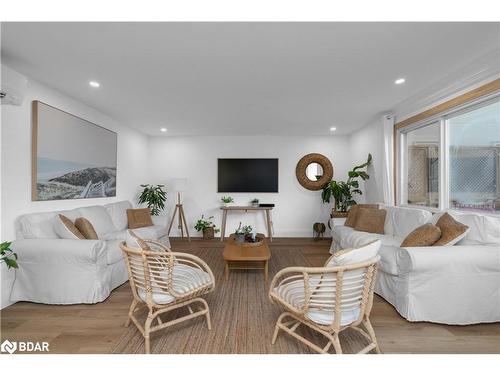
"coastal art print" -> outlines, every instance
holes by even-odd
[[[32,200],[37,201],[90,198],[111,197],[116,195],[116,172],[117,134],[97,125],[38,101],[33,101],[32,105],[33,115],[32,164]]]

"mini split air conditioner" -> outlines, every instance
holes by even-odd
[[[27,78],[5,66],[1,66],[1,70],[0,101],[1,105],[21,105],[23,101],[25,94],[27,86]]]

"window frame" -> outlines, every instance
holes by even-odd
[[[487,95],[474,99],[411,124],[400,128],[395,129],[396,155],[396,164],[395,177],[397,182],[395,194],[396,198],[395,202],[396,206],[424,209],[432,212],[436,212],[450,209],[450,165],[449,150],[450,128],[449,120],[455,117],[478,109],[496,102],[500,101],[500,92],[496,91]],[[407,142],[406,138],[408,133],[414,130],[435,124],[439,122],[439,176],[438,189],[439,203],[437,208],[428,206],[414,205],[407,203],[408,194],[407,175]]]

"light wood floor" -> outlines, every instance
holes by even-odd
[[[115,290],[106,301],[95,305],[54,306],[21,302],[0,311],[1,327],[1,341],[8,339],[18,341],[49,341],[51,353],[109,353],[124,333],[124,325],[131,299],[130,289],[127,283]],[[428,323],[411,323],[401,318],[392,306],[377,296],[374,305],[371,318],[381,349],[385,353],[500,353],[500,323],[465,326],[451,326]],[[295,249],[313,265],[322,265],[327,258],[330,241],[326,240],[315,242],[310,239],[278,238],[271,243],[271,252],[280,251],[280,248]],[[171,242],[174,250],[190,252],[194,249],[221,249],[224,245],[216,240],[206,242],[196,238],[190,243],[184,240],[174,238]]]

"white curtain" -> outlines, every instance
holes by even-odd
[[[394,205],[394,199],[395,195],[394,186],[394,121],[394,115],[383,115],[382,120],[384,139],[383,168],[383,194],[384,204],[391,206]]]

